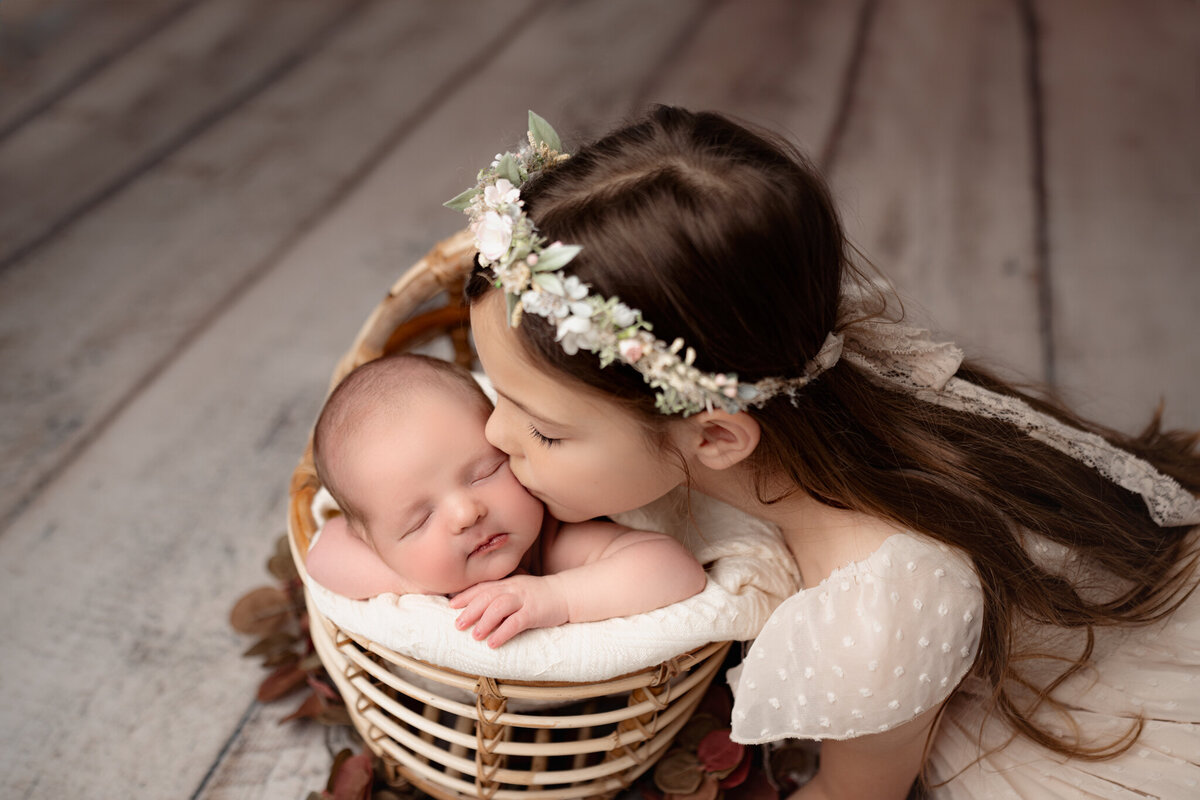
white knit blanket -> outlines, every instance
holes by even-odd
[[[406,656],[465,673],[503,679],[584,682],[604,680],[652,666],[712,641],[753,640],[774,609],[799,589],[799,575],[777,528],[697,493],[688,497],[679,491],[650,505],[615,517],[626,526],[665,532],[679,539],[708,569],[706,589],[689,599],[646,613],[608,620],[525,631],[495,650],[453,627],[457,611],[450,609],[446,598],[439,596],[386,594],[360,602],[334,594],[306,576],[306,586],[321,613],[346,630],[365,637]],[[322,521],[335,506],[324,489],[314,499],[314,516]]]

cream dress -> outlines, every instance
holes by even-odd
[[[777,609],[730,679],[735,691],[733,738],[742,743],[761,743],[787,738],[844,740],[886,730],[906,722],[950,697],[926,767],[933,799],[944,800],[1075,798],[1200,798],[1200,590],[1164,621],[1143,627],[1099,630],[1093,666],[1062,685],[1053,695],[1069,707],[1086,743],[1105,744],[1118,738],[1140,716],[1147,721],[1139,740],[1124,754],[1107,762],[1067,759],[1012,733],[1000,718],[983,713],[990,688],[969,674],[978,649],[982,618],[982,594],[977,575],[964,555],[921,535],[895,534],[867,559],[835,570],[827,579],[792,596]],[[1021,643],[1035,643],[1040,651],[1076,655],[1083,641],[1054,628],[1025,630]],[[1075,561],[1066,550],[1031,540],[1030,553],[1041,562],[1070,573]],[[1046,710],[1037,718],[1059,734],[1071,734],[1071,723]],[[1028,668],[1051,668],[1054,664],[1031,662]]]

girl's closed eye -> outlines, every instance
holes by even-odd
[[[561,441],[560,439],[550,438],[541,433],[534,425],[530,424],[528,428],[531,436],[541,444],[547,447],[551,447]]]

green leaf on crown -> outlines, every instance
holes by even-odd
[[[464,191],[450,200],[445,202],[443,205],[457,211],[465,211],[469,206],[472,200],[478,192],[478,188],[471,188]]]
[[[551,293],[560,296],[565,296],[565,290],[561,279],[557,274],[540,273],[532,276],[532,282]]]
[[[536,272],[544,272],[558,269],[568,264],[583,248],[577,245],[554,244],[542,250],[539,255],[538,262],[533,269]]]
[[[497,165],[496,172],[498,178],[505,178],[515,187],[519,187],[523,182],[520,170],[517,162],[512,153],[505,153]]]
[[[533,136],[535,141],[543,143],[556,152],[562,152],[562,145],[559,137],[554,129],[546,120],[531,110],[528,113],[528,130]]]

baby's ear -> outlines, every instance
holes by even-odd
[[[723,470],[740,463],[753,453],[761,438],[761,429],[756,419],[744,412],[732,414],[722,410],[713,410],[694,415],[683,422],[689,428],[687,439],[691,456],[710,469]]]

